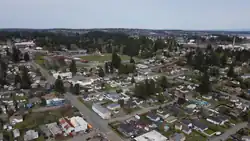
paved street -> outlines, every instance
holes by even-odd
[[[245,122],[237,124],[231,128],[227,130],[222,135],[213,137],[214,138],[209,139],[209,141],[224,141],[229,137],[234,134],[241,129],[247,127],[248,122],[247,124],[247,122]]]

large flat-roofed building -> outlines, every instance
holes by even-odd
[[[88,128],[88,123],[81,117],[78,116],[70,118],[70,121],[74,128],[75,128],[74,131],[77,132],[86,131]]]
[[[101,118],[106,119],[110,119],[111,117],[111,112],[106,108],[105,108],[99,104],[94,103],[92,106],[93,111],[97,113]]]
[[[158,132],[154,130],[151,131],[146,133],[142,135],[135,138],[133,139],[136,141],[167,141],[167,137],[164,136]]]

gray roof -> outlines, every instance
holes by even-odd
[[[95,108],[102,113],[110,113],[110,111],[99,104],[98,104],[95,103],[91,106]]]
[[[192,122],[194,126],[202,130],[206,130],[204,129],[208,128],[208,126],[198,120],[193,120],[193,122]]]
[[[39,127],[41,131],[46,137],[50,137],[52,135],[50,131],[46,125],[40,125]]]

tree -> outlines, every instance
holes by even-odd
[[[77,95],[81,94],[80,93],[80,85],[79,84],[75,84],[74,89],[74,93]]]
[[[225,67],[227,63],[228,58],[226,54],[224,52],[223,55],[221,55],[220,61],[222,66]]]
[[[24,66],[22,66],[22,75],[21,80],[22,78],[21,87],[23,89],[29,89],[32,83],[30,79],[30,77],[28,73],[28,69]]]
[[[17,85],[17,84],[22,82],[21,78],[19,74],[16,74],[15,77],[15,85]]]
[[[106,61],[104,65],[105,73],[109,73],[109,66],[107,62]]]
[[[130,59],[130,63],[133,63],[134,65],[135,61],[131,56]]]
[[[228,71],[227,76],[230,77],[235,77],[236,75],[234,71],[234,67],[233,64],[231,64]]]
[[[103,71],[102,67],[99,67],[98,73],[99,77],[104,77],[105,76],[104,69]]]
[[[13,47],[12,50],[12,58],[13,62],[17,63],[18,62],[20,61],[20,54],[21,54],[20,50],[15,47]]]
[[[134,76],[132,76],[131,81],[132,84],[136,83],[135,82]]]
[[[69,89],[71,93],[74,93],[74,87],[73,83],[70,83],[70,89]]]
[[[60,76],[59,75],[55,82],[55,91],[60,93],[64,93],[65,91],[63,82]]]
[[[121,63],[121,59],[119,55],[115,52],[112,53],[112,58],[111,63],[114,68],[118,69],[119,68]]]
[[[168,86],[169,84],[166,76],[162,76],[158,79],[158,83],[163,90],[166,90],[164,89],[168,88]]]
[[[24,55],[24,59],[27,63],[30,59],[30,57],[27,51],[26,53],[25,51]]]
[[[118,101],[118,105],[119,103],[121,107],[124,107],[124,100],[123,99],[119,99]]]
[[[215,76],[219,76],[220,72],[219,73],[219,68],[217,67],[211,67],[209,70],[209,74],[212,76],[217,77]]]
[[[205,71],[201,79],[201,83],[198,88],[198,91],[202,94],[206,94],[211,91],[211,86],[208,73],[206,72]]]
[[[77,71],[77,69],[76,65],[75,60],[72,60],[72,61],[69,67],[70,71],[72,74],[73,75],[75,75]]]

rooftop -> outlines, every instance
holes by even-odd
[[[137,141],[167,141],[167,137],[164,136],[158,132],[154,130],[151,131],[146,133],[142,135],[135,138],[133,138]]]

